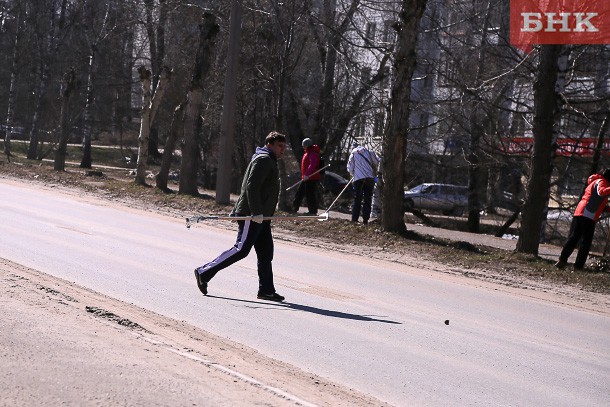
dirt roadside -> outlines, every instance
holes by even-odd
[[[281,362],[268,358],[249,348],[213,335],[182,322],[173,320],[26,267],[0,259],[0,389],[0,406],[51,405],[81,406],[85,405],[108,406],[167,406],[171,405],[212,406],[260,405],[269,406],[319,405],[324,406],[381,406],[386,405],[377,400]]]

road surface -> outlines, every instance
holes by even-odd
[[[583,308],[553,297],[528,293],[437,273],[416,262],[408,266],[309,248],[276,240],[274,267],[277,291],[286,297],[286,303],[278,304],[256,300],[257,279],[255,254],[219,274],[209,285],[210,296],[204,297],[197,291],[192,270],[234,244],[235,232],[200,224],[187,231],[183,220],[116,206],[107,202],[47,189],[35,189],[0,179],[0,209],[4,215],[0,237],[0,257],[66,280],[196,327],[252,348],[266,355],[394,405],[501,405],[610,406],[607,384],[610,380],[610,313],[608,309]]]

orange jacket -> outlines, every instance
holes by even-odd
[[[320,157],[320,149],[318,145],[308,146],[305,153],[303,156],[301,164],[301,169],[302,179],[305,176],[310,176],[309,181],[310,180],[318,180],[322,178],[320,172],[312,176],[311,175],[319,169]]]
[[[605,210],[608,199],[610,195],[610,182],[601,175],[599,174],[594,174],[589,177],[587,182],[588,184],[582,197],[575,211],[574,216],[582,216],[597,221],[604,210]]]

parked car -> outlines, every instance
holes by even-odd
[[[424,183],[404,192],[404,204],[405,210],[418,209],[438,210],[447,215],[452,215],[461,216],[468,205],[468,187],[448,184]]]
[[[321,183],[324,190],[329,193],[336,196],[342,191],[349,181],[345,178],[336,173],[326,170]],[[352,197],[352,189],[348,188],[343,194],[343,196]]]

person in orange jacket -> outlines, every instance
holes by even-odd
[[[302,182],[299,186],[293,202],[293,206],[294,212],[298,212],[303,198],[306,197],[308,210],[308,215],[317,215],[318,209],[317,192],[318,184],[322,176],[319,172],[314,173],[319,170],[321,152],[319,146],[313,143],[313,139],[305,138],[302,142],[302,146],[305,152],[302,158],[301,165]]]
[[[594,234],[595,226],[602,212],[609,212],[610,210],[606,207],[610,193],[610,169],[606,169],[602,174],[594,174],[589,177],[585,191],[574,213],[568,238],[563,248],[558,261],[555,265],[558,269],[567,266],[567,261],[577,245],[580,240],[581,242],[573,268],[576,270],[583,270],[586,261],[590,250]]]

